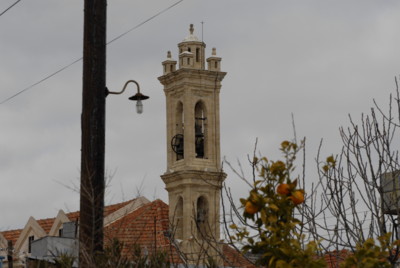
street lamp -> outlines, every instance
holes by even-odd
[[[125,84],[123,88],[120,92],[115,92],[109,91],[106,87],[106,96],[109,94],[122,94],[125,90],[128,84],[131,83],[131,82],[136,84],[137,88],[137,93],[129,98],[129,100],[137,101],[136,102],[136,110],[138,114],[141,114],[143,111],[143,107],[142,100],[150,99],[149,98],[149,96],[144,95],[141,93],[140,92],[140,87],[138,83],[134,80],[128,80]]]

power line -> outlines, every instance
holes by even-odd
[[[69,64],[61,68],[47,76],[35,83],[19,91],[15,94],[7,98],[0,102],[0,106],[1,105],[7,102],[21,94],[51,78],[52,77],[63,71],[83,59],[83,57],[80,58],[75,60]],[[134,30],[140,27],[146,23],[152,20],[175,6],[184,1],[185,0],[179,0],[170,6],[160,11],[154,15],[140,23],[114,38],[107,42],[107,46],[108,45],[121,38],[129,33]],[[18,0],[14,5],[18,2],[22,0]],[[9,10],[12,6],[8,8]]]
[[[157,13],[144,21],[135,26],[123,33],[109,41],[108,41],[107,45],[119,39],[130,32],[138,28],[144,24],[148,22],[158,16],[165,12],[174,7],[183,1],[184,0],[179,0],[179,1]]]
[[[68,68],[74,64],[82,60],[82,57],[78,59],[69,64],[54,72],[44,78],[33,84],[20,91],[13,95],[0,102],[0,105],[5,103],[21,94],[34,87],[38,85],[43,82],[59,73]]]
[[[2,16],[4,14],[13,7],[19,2],[22,0],[18,0],[10,6],[1,13],[0,12],[0,16]]]

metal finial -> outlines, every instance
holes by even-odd
[[[171,51],[168,51],[167,53],[167,57],[169,60],[172,56],[171,55]]]
[[[216,47],[212,48],[212,55],[215,56],[216,56],[216,48],[214,48]]]
[[[190,24],[190,29],[189,29],[191,36],[193,34],[194,30],[193,24]]]
[[[202,34],[201,37],[202,35],[201,40],[203,43],[203,31],[204,25],[204,21],[201,22],[202,26]]]

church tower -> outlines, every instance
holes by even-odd
[[[180,250],[186,255],[188,262],[192,264],[205,263],[207,259],[212,258],[218,262],[218,242],[220,238],[220,198],[222,183],[227,175],[221,171],[220,148],[220,132],[219,95],[221,87],[221,82],[226,74],[220,70],[221,58],[216,56],[216,49],[212,48],[212,55],[205,60],[205,51],[206,45],[194,35],[193,25],[190,25],[190,33],[178,46],[179,51],[178,66],[176,61],[172,59],[171,52],[167,52],[167,58],[163,63],[163,75],[158,78],[164,88],[166,99],[167,133],[167,170],[161,177],[166,185],[166,189],[169,194],[169,216],[171,224],[172,238],[179,243]]]

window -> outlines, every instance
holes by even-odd
[[[205,158],[205,154],[206,128],[206,120],[207,120],[204,102],[200,101],[196,103],[195,108],[195,148],[196,158]]]
[[[28,239],[28,253],[31,253],[31,245],[34,240],[34,236],[29,236]]]
[[[198,229],[201,235],[205,235],[207,233],[208,221],[208,205],[207,201],[205,197],[202,196],[198,198],[197,203],[197,208],[196,221]]]
[[[200,60],[200,49],[198,48],[196,48],[196,62],[199,62]]]
[[[176,160],[180,160],[184,158],[184,142],[183,138],[184,130],[184,120],[183,103],[179,101],[176,108],[176,113],[175,122],[176,124],[175,135],[171,143],[173,149],[176,154]]]

